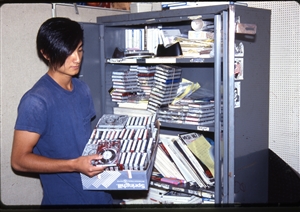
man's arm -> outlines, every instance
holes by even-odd
[[[97,155],[83,156],[76,158],[68,160],[58,159],[53,159],[38,155],[34,154],[33,151],[34,146],[36,145],[40,137],[40,135],[36,133],[27,131],[15,130],[14,135],[11,157],[11,164],[13,168],[18,171],[26,172],[45,173],[70,172],[79,172],[91,177],[102,172],[105,167],[101,166],[91,166],[91,159],[101,159],[101,156]]]

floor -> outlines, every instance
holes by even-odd
[[[268,194],[269,198],[269,204],[279,204],[296,205],[300,205],[300,177],[299,173],[294,170],[277,155],[273,151],[269,150],[269,190]]]

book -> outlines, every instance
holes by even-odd
[[[158,145],[157,152],[154,164],[154,167],[165,177],[172,177],[178,179],[184,180],[184,178],[178,169],[174,162],[165,148],[162,143],[159,143]]]
[[[177,136],[174,136],[162,134],[160,136],[160,140],[164,145],[170,154],[175,163],[187,182],[193,183],[198,185],[200,187],[206,187],[206,185],[204,185],[203,180],[198,175],[191,165],[182,154],[175,146],[173,142],[173,140],[177,138]]]
[[[183,183],[177,184],[177,185],[166,182],[162,182],[161,179],[163,177],[158,177],[154,175],[152,175],[150,179],[150,185],[154,187],[166,189],[167,190],[171,190],[185,193],[198,196],[200,197],[211,198],[213,199],[214,197],[214,189],[213,187],[209,189],[200,188],[200,187],[193,185],[188,184],[190,183]]]
[[[187,146],[191,151],[208,169],[212,175],[213,177],[214,175],[214,161],[212,151],[212,145],[207,141],[205,137],[201,134],[200,136],[195,138],[194,140],[188,142]],[[184,134],[179,137],[184,138]],[[185,141],[185,139],[182,140]]]
[[[183,133],[178,135],[179,138],[187,145],[189,144],[197,138],[201,136],[202,135],[196,132],[191,132],[189,133]]]
[[[210,181],[207,179],[203,179],[206,178],[206,177],[202,168],[201,166],[199,169],[199,164],[197,168],[200,170],[197,170],[195,165],[196,163],[194,165],[194,161],[192,162],[188,155],[183,151],[182,147],[179,146],[177,140],[174,139],[173,141],[174,145],[177,149],[183,156],[187,162],[190,166],[192,170],[199,178],[198,180],[202,183],[200,183],[196,181],[198,186],[203,187],[209,187],[208,183],[205,181]]]
[[[190,150],[184,142],[179,138],[178,139],[174,141],[175,146],[179,149],[190,163],[194,169],[199,175],[203,181],[206,186],[209,187],[213,185],[214,185],[214,180],[211,180],[207,174],[206,176],[205,170],[199,162],[199,161],[195,156]]]
[[[144,29],[125,29],[125,49],[130,50],[143,50],[144,48]]]

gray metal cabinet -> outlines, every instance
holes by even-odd
[[[269,111],[269,79],[270,45],[270,20],[271,12],[267,10],[230,4],[225,5],[150,12],[100,17],[97,18],[97,24],[82,23],[84,30],[84,57],[80,77],[90,85],[96,108],[97,117],[93,124],[103,113],[112,113],[116,103],[111,101],[109,90],[112,86],[111,77],[112,71],[116,69],[127,68],[132,64],[143,65],[151,65],[161,63],[155,60],[140,59],[133,62],[118,61],[113,63],[106,60],[111,58],[116,47],[125,48],[125,29],[132,28],[141,28],[149,26],[177,27],[183,32],[190,30],[192,17],[200,17],[204,20],[214,21],[215,35],[213,58],[177,58],[170,62],[166,61],[165,64],[176,64],[182,68],[182,76],[192,81],[197,81],[202,87],[213,91],[215,103],[215,124],[211,126],[201,126],[161,123],[161,131],[176,134],[180,132],[199,131],[215,140],[215,202],[225,204],[230,203],[267,203],[268,199],[268,133]],[[236,57],[242,61],[242,67],[243,77],[239,79],[235,78],[234,73]],[[234,89],[237,84],[239,88],[239,106],[235,108],[234,99]],[[235,49],[241,42],[243,46],[243,55],[238,58],[235,53]]]

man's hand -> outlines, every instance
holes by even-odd
[[[92,177],[98,174],[103,172],[106,167],[107,166],[93,166],[92,164],[92,160],[97,160],[102,158],[102,156],[97,154],[93,154],[95,155],[82,156],[74,160],[74,166],[75,170],[86,175],[90,177]]]

